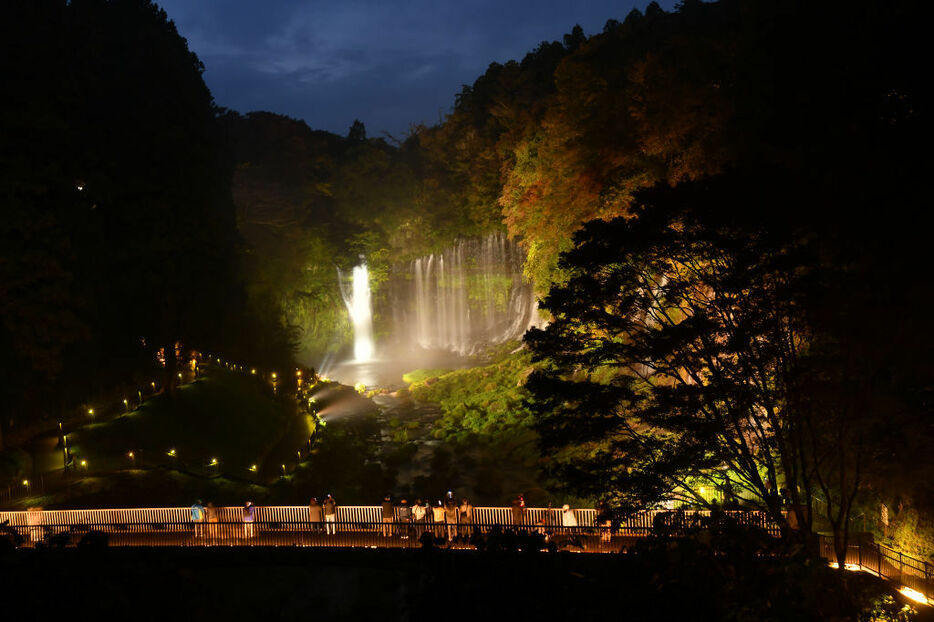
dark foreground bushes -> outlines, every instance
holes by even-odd
[[[5,603],[28,603],[23,619],[48,619],[61,615],[153,619],[175,614],[199,617],[229,613],[253,619],[352,619],[413,620],[445,612],[445,619],[528,619],[559,619],[563,616],[598,616],[602,619],[647,620],[909,620],[890,588],[865,574],[849,574],[845,585],[838,573],[800,554],[764,559],[751,549],[716,553],[708,534],[701,532],[687,538],[641,542],[625,555],[591,555],[513,551],[314,549],[147,549],[105,548],[100,541],[74,549],[16,550],[0,555],[0,595]]]

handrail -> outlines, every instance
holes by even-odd
[[[191,507],[169,507],[165,508],[86,509],[64,510],[36,510],[0,512],[0,523],[7,520],[11,526],[114,524],[133,524],[191,522]],[[513,507],[473,507],[473,523],[485,524],[565,525],[560,508],[525,508],[519,519]],[[711,511],[695,510],[678,514],[669,510],[644,510],[620,522],[617,527],[624,532],[643,535],[651,531],[659,519],[668,525],[676,516],[689,517],[708,517]],[[309,506],[255,506],[255,520],[263,522],[299,522],[309,520]],[[378,522],[382,520],[382,506],[337,506],[336,520],[343,522]],[[728,511],[723,513],[732,516],[741,523],[762,527],[777,535],[778,530],[761,511]],[[583,527],[596,526],[596,511],[592,509],[573,509],[574,520],[570,524]],[[216,512],[219,521],[240,521],[243,507],[217,507]],[[429,506],[427,516],[431,522],[432,510]],[[394,512],[394,520],[399,518],[397,506]]]
[[[901,553],[887,546],[873,542],[856,541],[848,545],[845,558],[845,567],[849,570],[869,572],[900,586],[903,594],[916,601],[934,605],[934,565],[922,560]],[[832,536],[820,535],[820,555],[834,565],[838,564]]]

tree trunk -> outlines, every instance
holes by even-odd
[[[845,563],[848,544],[847,534],[836,526],[834,526],[833,532],[834,550],[835,556],[841,573],[845,571]]]

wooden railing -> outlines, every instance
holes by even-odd
[[[869,572],[894,583],[913,592],[912,597],[916,599],[921,595],[934,605],[934,565],[922,560],[905,555],[884,545],[867,541],[856,541],[847,546],[845,565],[849,570]],[[833,544],[833,538],[829,536],[820,536],[820,555],[832,564],[837,565],[837,560]]]
[[[412,548],[426,545],[459,548],[527,549],[531,548],[596,553],[618,552],[634,540],[661,529],[668,531],[694,526],[708,516],[709,512],[644,511],[611,526],[595,524],[596,512],[591,509],[573,510],[573,521],[567,521],[560,510],[533,507],[518,515],[509,507],[475,507],[469,521],[433,521],[430,509],[423,521],[399,521],[398,509],[389,523],[382,519],[382,506],[340,506],[333,521],[311,522],[308,506],[266,506],[254,508],[254,522],[244,522],[242,507],[216,507],[215,521],[191,521],[191,508],[150,508],[0,512],[0,524],[5,524],[4,530],[22,546],[76,546],[105,538],[109,546],[298,546],[321,547]],[[766,518],[759,512],[732,512],[732,518],[738,523],[762,525]]]
[[[96,509],[76,510],[38,510],[11,512],[0,512],[0,523],[7,521],[13,527],[35,527],[45,525],[85,526],[90,525],[139,525],[177,523],[182,524],[191,522],[191,509],[186,507],[169,508]],[[658,523],[671,524],[675,521],[702,519],[710,515],[709,511],[693,511],[678,513],[665,510],[647,510],[633,515],[626,520],[614,525],[614,531],[620,534],[634,536],[648,535]],[[279,522],[300,523],[309,521],[309,508],[305,506],[258,506],[254,509],[256,522],[273,523]],[[337,506],[336,521],[350,525],[356,523],[379,523],[382,519],[382,506]],[[511,507],[474,507],[472,523],[479,526],[513,525],[518,523]],[[562,513],[560,509],[527,508],[520,524],[526,526],[563,525]],[[758,526],[777,534],[777,527],[770,523],[764,513],[752,511],[725,512],[739,523]],[[594,509],[574,509],[574,525],[588,528],[595,527],[596,513]],[[242,518],[242,507],[216,507],[218,521],[223,522],[239,522]],[[431,522],[431,508],[428,508],[428,521]]]

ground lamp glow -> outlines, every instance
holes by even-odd
[[[900,593],[911,600],[920,604],[930,604],[930,602],[926,596],[922,593],[918,591],[908,587],[902,587],[899,591]]]

